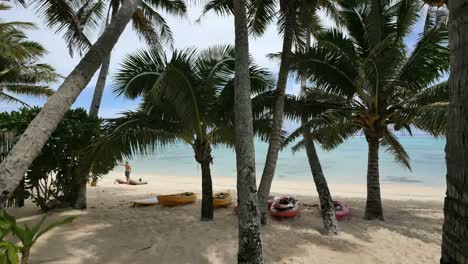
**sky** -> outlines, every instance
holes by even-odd
[[[220,17],[214,14],[209,14],[203,17],[200,23],[195,21],[200,17],[202,9],[200,6],[188,5],[188,14],[185,18],[171,16],[163,14],[174,34],[174,48],[179,49],[190,47],[203,48],[220,44],[234,44],[234,23],[232,17]],[[50,64],[63,76],[67,76],[81,59],[76,53],[72,59],[60,33],[56,33],[54,29],[47,28],[42,21],[31,8],[27,9],[18,6],[8,11],[3,11],[0,17],[1,21],[23,21],[34,22],[39,28],[35,30],[30,30],[27,34],[29,38],[40,43],[48,50],[48,54],[40,62]],[[115,117],[118,113],[136,108],[138,101],[132,101],[121,97],[117,98],[112,92],[113,77],[124,57],[130,53],[146,47],[143,41],[138,38],[129,24],[113,50],[109,75],[99,115],[103,117]],[[250,51],[257,64],[270,69],[275,76],[278,70],[277,62],[269,60],[266,55],[280,51],[282,42],[277,33],[275,25],[271,25],[262,37],[250,39]],[[94,77],[73,105],[73,108],[82,107],[88,109],[91,102],[93,90],[98,72]],[[297,94],[300,86],[291,78],[286,89],[288,93]],[[45,99],[22,98],[32,105],[41,105],[45,104]],[[406,40],[409,46],[413,46],[419,36],[415,33]],[[0,111],[10,111],[18,108],[17,104],[16,105],[0,106]],[[422,28],[424,20],[420,20],[415,27],[418,31]],[[331,24],[325,17],[324,19],[325,26]],[[61,82],[51,85],[55,90]]]

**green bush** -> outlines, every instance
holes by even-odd
[[[20,188],[15,192],[15,197],[21,194],[21,197],[30,198],[44,210],[50,209],[49,202],[56,199],[61,203],[70,204],[74,201],[78,187],[83,181],[83,175],[87,176],[89,172],[93,175],[102,175],[113,169],[115,162],[108,162],[105,167],[101,166],[92,167],[96,157],[87,151],[93,140],[97,138],[102,132],[102,119],[93,118],[89,117],[85,110],[80,108],[68,111],[61,122],[29,169],[25,178],[24,189]],[[14,143],[15,137],[22,134],[33,119],[39,113],[40,108],[23,108],[18,111],[0,113],[0,130],[5,135],[0,138],[0,149],[4,157]]]

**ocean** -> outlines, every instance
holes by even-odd
[[[381,148],[380,161],[380,173],[381,181],[385,183],[393,183],[440,187],[445,187],[445,176],[446,172],[444,146],[445,148],[445,138],[435,138],[428,136],[400,136],[400,141],[410,155],[412,172],[398,163]],[[319,157],[326,177],[329,183],[338,184],[366,184],[367,158],[367,143],[364,137],[357,135],[332,151],[326,151],[317,146]],[[193,149],[188,145],[176,144],[159,149],[153,155],[146,157],[137,157],[130,161],[134,177],[138,177],[138,174],[152,174],[172,176],[201,176],[200,168],[194,159]],[[301,150],[293,154],[290,148],[286,148],[280,152],[275,178],[285,180],[308,180],[312,177],[305,150]],[[229,177],[236,177],[235,149],[218,146],[213,149],[212,154],[213,158],[212,173],[213,180],[218,176]],[[255,140],[257,178],[261,175],[263,168],[268,147],[268,143]],[[121,170],[123,175],[123,167],[116,170]]]

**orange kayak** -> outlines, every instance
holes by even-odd
[[[157,196],[160,205],[167,206],[172,206],[190,204],[195,202],[197,198],[195,193],[190,192],[186,192],[184,193],[175,194],[169,195],[161,195]]]

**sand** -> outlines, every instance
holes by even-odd
[[[182,191],[200,192],[200,178],[151,176],[144,179],[150,181],[149,185],[133,186],[113,184],[116,175],[109,175],[95,187],[88,188],[88,207],[87,211],[65,210],[51,212],[51,219],[66,215],[79,215],[72,224],[55,229],[40,239],[31,252],[31,263],[156,263],[160,264],[199,263],[236,263],[237,243],[237,219],[231,208],[215,210],[215,220],[211,222],[199,222],[200,202],[191,205],[169,208],[159,206],[141,207],[131,207],[129,202],[133,200]],[[380,263],[438,263],[440,253],[441,231],[443,220],[443,189],[410,185],[396,185],[382,184],[385,221],[366,221],[362,219],[365,202],[365,185],[332,185],[331,189],[336,199],[343,200],[352,207],[352,217],[340,222],[341,234],[331,238],[320,235],[321,221],[318,208],[306,206],[299,218],[279,221],[272,218],[262,232],[264,247],[265,263],[347,263],[371,264]],[[301,201],[309,205],[318,203],[313,182],[276,181],[273,186],[273,192],[284,194],[296,194]],[[8,210],[18,217],[20,222],[31,223],[38,220],[37,209],[28,203],[26,207]],[[213,179],[215,191],[235,191],[235,179],[218,177]]]

